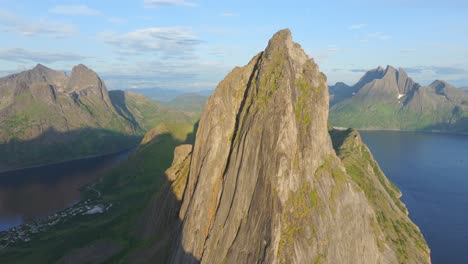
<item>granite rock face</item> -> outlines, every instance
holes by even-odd
[[[362,188],[350,175],[335,151],[327,128],[329,99],[326,77],[298,44],[294,43],[289,30],[281,30],[273,36],[264,52],[259,53],[244,67],[234,69],[219,85],[209,100],[199,124],[180,213],[181,229],[170,261],[176,263],[397,263],[401,260],[407,263],[430,263],[427,246],[422,238],[422,248],[401,257],[396,241],[386,238],[385,227],[378,220],[378,207],[371,202]],[[395,206],[385,213],[398,214],[399,220],[413,225],[406,215],[406,208]],[[415,244],[412,238],[405,237],[409,245]]]

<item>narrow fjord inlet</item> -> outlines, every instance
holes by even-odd
[[[130,155],[131,149],[126,151],[99,157],[90,158],[33,168],[0,173],[0,199],[2,202],[0,206],[0,231],[4,231],[10,228],[21,225],[26,222],[46,217],[66,208],[71,206],[80,200],[80,189],[96,181],[107,173]]]
[[[372,132],[361,132],[364,142],[369,146],[386,175],[402,190],[403,195],[402,200],[407,206],[410,212],[410,218],[419,226],[431,249],[431,255],[433,263],[466,263],[468,259],[468,252],[464,250],[468,240],[468,198],[466,194],[468,187],[468,135],[439,134],[412,132],[374,131]]]

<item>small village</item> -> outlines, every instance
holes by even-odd
[[[91,187],[89,188],[93,190],[98,194],[98,199],[93,200],[89,199],[80,202],[72,206],[44,218],[31,220],[19,226],[0,232],[0,249],[19,243],[26,243],[31,241],[36,234],[46,231],[60,223],[64,223],[76,217],[80,216],[100,214],[107,212],[112,207],[112,203],[105,202],[100,199],[100,192]]]

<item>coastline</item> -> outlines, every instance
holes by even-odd
[[[70,159],[60,161],[56,162],[45,163],[36,165],[21,167],[10,169],[0,169],[0,176],[1,178],[1,174],[11,172],[25,170],[43,167],[48,166],[56,165],[64,163],[72,162],[77,161],[89,159],[102,157],[103,158],[108,156],[120,154],[129,151],[133,150],[137,148],[138,144],[134,145],[134,146],[117,151],[113,152],[101,153],[103,154],[88,155]]]
[[[421,133],[438,134],[442,134],[461,135],[468,136],[468,132],[459,132],[445,131],[427,130],[409,130],[391,129],[359,129],[355,128],[356,130],[361,131],[384,131],[404,132],[416,132]]]

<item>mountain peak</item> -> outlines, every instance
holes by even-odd
[[[415,83],[401,67],[397,69],[390,65],[386,65],[385,71],[380,65],[375,69],[369,71],[365,73],[363,77],[353,86],[357,90],[359,90],[367,85],[371,85],[374,81],[379,83],[376,85],[372,85],[374,91],[376,87],[381,91],[385,91],[385,93],[393,93],[397,92],[398,96],[408,94],[416,88],[420,86],[419,84]]]
[[[83,64],[79,64],[75,66],[74,66],[72,70],[72,72],[85,72],[90,71],[88,72],[93,72],[92,70]]]
[[[328,130],[328,118],[329,98],[326,76],[320,72],[318,67],[292,39],[289,30],[282,30],[273,36],[264,52],[259,53],[246,66],[236,68],[219,84],[208,102],[199,124],[191,159],[179,217],[182,221],[176,250],[171,257],[171,263],[251,263],[255,262],[276,263],[308,263],[321,257],[316,245],[328,241],[322,250],[328,254],[326,261],[330,263],[357,262],[365,258],[370,264],[380,261],[394,263],[393,258],[381,253],[376,242],[379,235],[375,232],[370,221],[374,216],[362,192],[356,190],[335,153]],[[363,229],[349,228],[360,225]],[[373,252],[368,254],[355,252]]]
[[[290,30],[288,29],[284,29],[275,33],[271,38],[269,42],[269,46],[272,45],[277,45],[281,44],[292,43],[292,35]]]
[[[103,88],[103,84],[97,73],[92,70],[83,64],[80,64],[73,67],[70,77],[70,80],[67,86],[67,90],[71,91],[82,90],[86,88],[90,88],[93,87],[99,89]]]
[[[384,78],[388,76],[393,79],[394,75],[398,75],[398,72],[396,68],[390,65],[387,65],[385,70],[384,73]]]
[[[288,29],[283,29],[274,34],[270,40],[266,49],[265,52],[267,58],[271,58],[275,60],[278,60],[280,56],[285,55],[289,56],[292,60],[297,62],[301,65],[308,61],[309,59],[307,55],[303,50],[299,44],[293,42],[292,37],[291,31]]]
[[[32,69],[35,70],[42,70],[46,69],[49,70],[51,69],[39,63]]]
[[[436,80],[430,84],[429,87],[432,87],[435,91],[438,94],[442,95],[446,95],[446,89],[449,88],[456,88],[447,82],[443,80]]]
[[[94,71],[83,64],[79,64],[75,66],[74,66],[71,73],[71,77],[76,76],[80,76],[80,78],[89,78],[93,79],[97,78],[97,74]]]
[[[45,74],[53,74],[62,73],[59,71],[57,71],[47,67],[42,64],[38,64],[30,71]]]
[[[174,256],[175,262],[191,263],[182,252],[191,252],[196,259],[203,258],[202,263],[220,263],[227,255],[230,248],[236,250],[229,255],[241,263],[255,262],[262,259],[256,245],[260,244],[268,256],[272,259],[276,251],[274,246],[270,247],[264,241],[279,241],[279,234],[262,228],[270,225],[273,216],[281,215],[281,210],[292,194],[304,184],[308,186],[313,182],[313,173],[333,152],[327,126],[328,114],[328,92],[325,74],[320,73],[318,67],[292,39],[290,30],[281,30],[272,37],[265,51],[260,53],[251,60],[248,65],[234,69],[218,86],[206,105],[205,111],[200,121],[193,153],[191,167],[179,218],[184,219],[180,246]],[[294,225],[284,219],[273,229]],[[232,248],[233,234],[240,238]],[[247,254],[237,250],[241,246],[247,248]],[[245,216],[246,221],[241,224],[239,216]],[[295,164],[294,166],[284,165],[276,166],[280,164]],[[245,259],[248,254],[252,256],[249,260]],[[255,216],[251,212],[261,212]],[[288,252],[285,247],[281,252]]]
[[[450,85],[449,83],[443,80],[442,80],[436,79],[438,80],[433,81],[429,86],[433,87],[441,85],[445,86]]]

